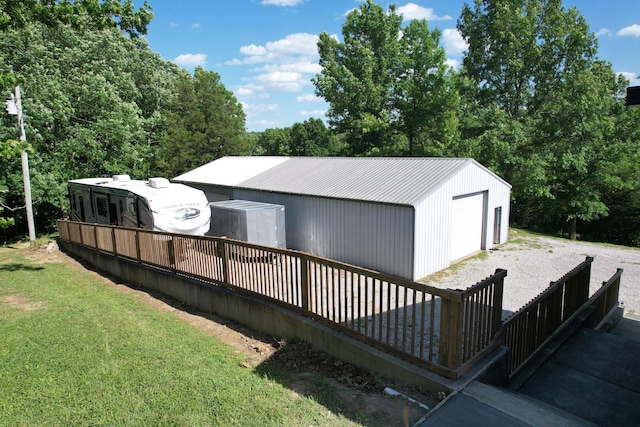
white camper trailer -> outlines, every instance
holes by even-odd
[[[206,196],[202,191],[181,184],[171,183],[166,178],[152,178],[147,181],[130,179],[129,175],[116,175],[111,178],[87,178],[68,181],[69,198],[71,206],[70,213],[71,219],[77,221],[120,226],[194,235],[203,235],[209,230],[211,213]]]

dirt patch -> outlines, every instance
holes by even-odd
[[[64,254],[59,251],[58,246],[55,242],[49,242],[49,243],[35,247],[30,249],[25,252],[25,258],[31,261],[35,264],[44,264],[49,263],[64,262],[65,258]]]
[[[286,377],[278,374],[284,372],[295,372],[295,382],[280,381],[296,395],[310,396],[334,412],[368,426],[406,426],[415,424],[429,411],[425,408],[402,397],[390,395],[384,392],[385,387],[389,387],[430,408],[434,407],[442,397],[418,387],[389,381],[373,373],[336,359],[322,351],[300,341],[288,342],[279,338],[256,332],[240,324],[209,313],[201,312],[159,293],[120,282],[104,273],[98,273],[89,265],[85,265],[74,258],[45,245],[26,252],[25,256],[34,263],[63,262],[101,278],[109,285],[122,292],[133,294],[158,310],[175,313],[179,318],[235,349],[242,359],[241,365],[274,379]]]
[[[4,296],[0,296],[0,305],[6,305],[10,308],[15,310],[26,311],[33,311],[41,309],[45,306],[43,302],[36,302],[28,300],[26,297],[19,295],[6,295]]]

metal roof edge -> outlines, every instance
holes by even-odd
[[[443,183],[447,181],[456,174],[462,169],[468,165],[470,160],[474,160],[469,158],[456,158],[459,160],[463,160],[463,162],[452,170],[438,181],[437,185],[435,185],[419,197],[412,201],[411,200],[411,204],[414,208],[416,207],[437,190],[442,187]]]
[[[361,198],[333,197],[333,196],[309,194],[287,191],[279,191],[255,188],[251,187],[234,186],[232,187],[226,187],[236,190],[251,191],[264,193],[292,195],[295,196],[317,198],[353,202],[359,202],[383,205],[406,207],[416,208],[413,204],[408,202],[407,203],[373,200]],[[221,185],[211,184],[207,185],[215,185],[221,187]]]
[[[473,158],[469,158],[474,164],[482,169],[487,172],[495,178],[500,181],[511,189],[513,186],[504,179],[492,171],[487,167],[483,165],[474,159]]]
[[[478,167],[482,170],[486,172],[494,178],[498,180],[511,189],[512,185],[484,166],[474,159],[472,158],[458,158],[463,161],[460,165],[455,168],[442,178],[437,185],[430,189],[418,198],[410,203],[412,206],[416,207],[436,191],[441,188],[443,184],[447,181],[453,176],[454,176],[462,170],[472,164]]]

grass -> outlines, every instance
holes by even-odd
[[[419,282],[427,283],[432,282],[437,282],[441,279],[445,277],[450,276],[454,274],[458,271],[466,266],[470,262],[477,260],[486,260],[489,255],[487,251],[481,251],[476,254],[472,256],[465,258],[454,263],[447,268],[434,273],[419,280]]]
[[[544,245],[540,245],[532,241],[531,238],[540,237],[562,241],[571,241],[567,237],[545,234],[518,228],[510,227],[509,230],[509,240],[504,245],[519,244],[536,249],[547,247]],[[623,249],[628,250],[640,250],[640,247],[627,246],[610,243],[585,240],[576,240],[577,242],[596,245],[606,247]],[[508,248],[502,250],[509,250]]]
[[[224,426],[243,425],[355,425],[352,421],[333,413],[313,399],[294,393],[266,375],[241,366],[241,358],[229,347],[178,319],[174,313],[158,311],[131,295],[117,291],[99,278],[64,263],[35,264],[24,258],[27,249],[5,249],[0,249],[0,390],[0,426],[63,425],[219,425]]]

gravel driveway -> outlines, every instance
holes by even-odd
[[[448,269],[428,277],[422,281],[434,287],[463,289],[493,274],[497,268],[507,269],[504,296],[504,310],[515,311],[527,303],[545,289],[551,281],[557,280],[583,261],[588,256],[593,256],[590,296],[621,267],[624,271],[621,280],[620,300],[627,312],[640,313],[640,249],[630,249],[585,242],[572,241],[563,239],[524,235],[512,230],[510,234],[510,241],[501,245],[495,250],[488,251],[486,259],[475,257],[459,262]]]

